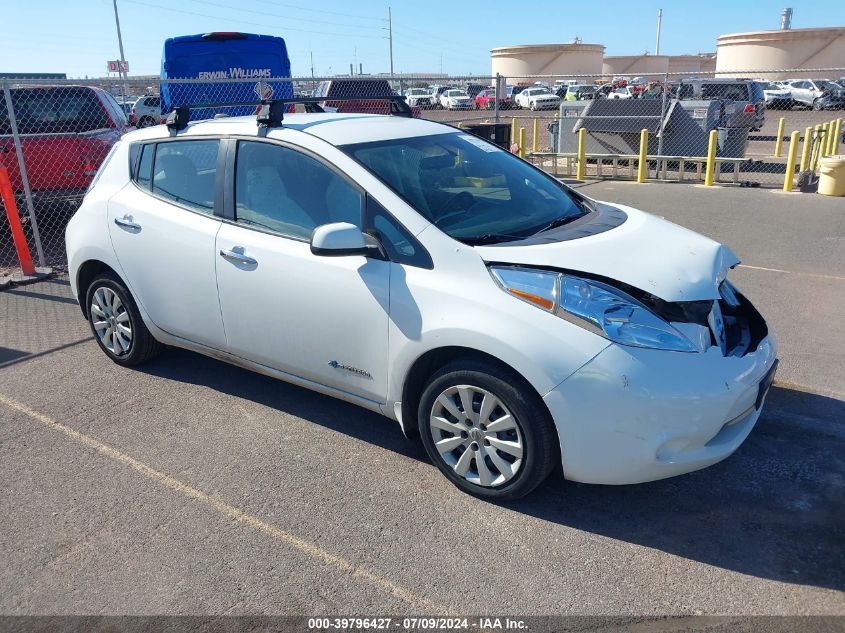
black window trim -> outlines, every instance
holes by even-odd
[[[226,165],[225,137],[214,135],[198,135],[172,138],[156,138],[132,143],[129,149],[130,171],[130,180],[137,189],[155,198],[178,208],[207,218],[222,219],[223,197],[222,198],[223,170]],[[157,153],[157,146],[161,144],[194,141],[218,141],[219,145],[215,170],[214,201],[212,213],[208,213],[158,194],[153,189],[153,179],[155,164],[155,155],[150,167],[149,188],[144,188],[138,183],[137,179],[140,160],[144,146],[153,145]],[[133,152],[135,147],[139,148]]]

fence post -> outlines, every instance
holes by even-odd
[[[525,128],[520,126],[519,131],[519,157],[525,159]]]
[[[14,142],[18,165],[25,196],[29,216],[36,248],[39,264],[41,267],[45,267],[45,262],[41,240],[36,219],[30,186],[22,149],[20,137],[13,105],[8,81],[3,81],[3,89],[7,113]]]
[[[578,146],[577,151],[576,174],[576,180],[584,180],[585,166],[585,152],[586,130],[582,127],[578,133]],[[557,151],[561,151],[559,147]]]
[[[501,74],[497,72],[495,79],[495,96],[494,100],[495,114],[495,123],[499,123],[500,116],[499,111],[500,104],[499,100],[502,96],[504,94],[504,90],[501,84],[502,78]]]
[[[639,159],[637,177],[637,183],[644,183],[646,178],[647,170],[647,157],[648,131],[647,129],[642,129],[640,139]]]
[[[791,192],[793,188],[793,184],[795,168],[799,139],[799,132],[794,130],[791,134],[786,166],[786,171],[783,188],[783,192]]]
[[[809,158],[810,158],[810,151],[812,144],[812,139],[813,127],[806,127],[804,134],[804,143],[803,145],[799,171],[803,172],[807,170]]]
[[[714,182],[715,162],[717,143],[718,138],[717,131],[714,129],[710,131],[709,138],[708,151],[705,176],[705,186],[712,186]]]
[[[816,170],[820,161],[822,152],[823,151],[821,146],[823,137],[823,128],[821,124],[817,124],[814,129],[813,146],[810,169],[812,171]]]
[[[538,119],[535,117],[533,121],[533,131],[532,148],[532,152],[535,153],[538,151]]]
[[[819,154],[820,158],[827,155],[827,151],[829,139],[830,131],[830,126],[829,122],[825,122],[827,123],[822,124],[822,130],[823,132],[821,140],[821,146]]]
[[[785,119],[784,117],[780,117],[777,130],[777,135],[775,148],[774,153],[774,157],[780,157],[782,152],[783,135],[784,133]]]

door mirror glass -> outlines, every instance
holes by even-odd
[[[368,255],[372,247],[368,246],[363,233],[360,228],[350,223],[340,222],[318,226],[314,230],[310,241],[311,252],[316,255],[332,256]]]

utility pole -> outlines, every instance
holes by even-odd
[[[125,106],[127,93],[127,75],[124,69],[126,64],[123,46],[117,6],[117,0],[113,0],[113,5],[120,53],[119,72],[122,78],[122,101]]]
[[[390,71],[391,77],[394,73],[393,56],[393,49],[392,26],[392,17],[391,8],[389,5],[388,12],[389,47],[390,67]]]
[[[312,85],[312,89],[313,91],[316,87],[314,79],[315,76],[314,73],[313,50],[310,50],[310,65],[311,69]]]
[[[663,14],[662,9],[658,9],[657,26],[656,42],[655,51],[655,55],[660,55],[660,43],[662,20],[662,16]]]

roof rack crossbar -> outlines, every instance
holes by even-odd
[[[412,112],[404,96],[394,95],[377,97],[367,96],[319,97],[296,97],[247,102],[223,102],[179,105],[172,107],[166,118],[166,125],[172,130],[180,130],[187,127],[191,110],[233,107],[248,107],[253,106],[257,108],[256,117],[257,122],[260,127],[276,127],[282,124],[287,105],[303,104],[307,112],[315,113],[324,112],[321,104],[327,102],[376,101],[388,101],[390,108],[389,113],[394,116],[412,117]]]

